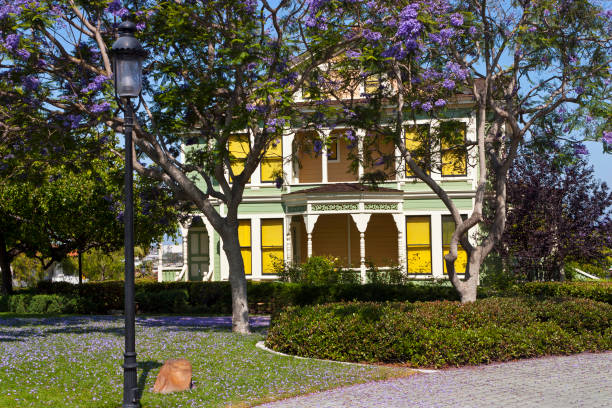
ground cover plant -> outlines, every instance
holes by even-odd
[[[548,299],[524,298],[491,298],[464,305],[454,302],[376,303],[342,303],[314,306],[289,308],[274,318],[266,342],[267,346],[278,351],[301,356],[344,361],[394,363],[416,367],[437,367],[471,365],[556,354],[565,354],[612,349],[612,305],[587,299]]]
[[[139,365],[139,389],[144,391],[141,400],[144,408],[165,407],[220,407],[235,404],[243,407],[273,399],[360,382],[409,374],[408,370],[342,365],[337,363],[308,361],[275,355],[255,348],[255,343],[265,338],[262,333],[269,320],[263,317],[251,319],[255,334],[244,336],[231,333],[231,317],[208,318],[194,317],[138,317],[137,322],[136,343]],[[121,317],[107,316],[82,316],[31,318],[22,318],[0,314],[0,408],[53,407],[114,408],[120,406],[123,383],[122,360],[123,346],[123,321]],[[184,357],[192,362],[194,369],[193,377],[196,388],[192,391],[161,396],[151,392],[156,375],[164,359]]]

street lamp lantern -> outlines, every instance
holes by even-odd
[[[133,165],[132,140],[134,109],[132,105],[131,98],[140,96],[142,85],[142,63],[147,54],[139,42],[134,36],[136,29],[135,23],[124,21],[118,27],[119,37],[112,46],[111,51],[113,62],[113,72],[116,96],[120,107],[124,112],[125,156],[125,191],[124,195],[125,205],[124,218],[125,233],[124,237],[125,257],[125,332],[124,373],[123,408],[139,408],[139,392],[137,382],[137,362],[135,348],[135,313],[134,290],[134,234],[133,195]]]
[[[118,30],[120,35],[113,45],[111,51],[113,58],[113,67],[115,90],[118,97],[123,97],[130,98],[139,96],[142,88],[142,63],[147,54],[146,52],[134,35],[136,31],[136,26],[133,22],[125,21],[119,25]]]

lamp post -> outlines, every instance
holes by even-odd
[[[133,176],[132,151],[133,109],[131,98],[140,96],[142,84],[142,62],[146,56],[146,52],[134,35],[136,28],[135,24],[125,20],[118,27],[119,37],[112,46],[111,51],[113,62],[113,71],[116,97],[120,107],[124,112],[125,156],[125,204],[124,217],[125,233],[124,237],[125,255],[125,332],[124,373],[123,408],[136,408],[140,406],[137,379],[137,364],[135,348],[135,314],[134,291],[134,259]]]

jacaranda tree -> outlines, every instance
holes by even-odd
[[[29,107],[23,114],[41,116],[43,121],[61,126],[63,131],[76,137],[86,129],[106,129],[122,131],[123,121],[113,98],[111,60],[108,50],[116,35],[116,28],[121,19],[129,17],[137,23],[140,40],[150,55],[145,64],[145,83],[141,107],[134,132],[135,170],[140,174],[162,183],[173,192],[174,197],[189,203],[204,214],[223,240],[223,247],[229,262],[233,304],[233,331],[248,333],[248,314],[244,268],[239,246],[237,213],[245,185],[261,161],[267,149],[276,144],[289,121],[299,114],[292,97],[310,71],[336,55],[354,40],[340,38],[320,39],[311,51],[302,21],[306,20],[310,6],[304,1],[281,1],[272,3],[254,0],[204,1],[141,1],[136,8],[119,0],[11,1],[3,0],[0,9],[0,29],[2,33],[2,88],[6,94],[19,99]],[[237,134],[243,135],[249,146],[239,165],[228,149],[229,139]]]
[[[612,148],[612,112],[610,103],[612,70],[611,11],[592,1],[580,0],[547,1],[435,0],[406,1],[318,0],[310,3],[307,24],[310,38],[339,38],[354,40],[342,58],[337,58],[332,69],[320,68],[309,80],[326,90],[314,96],[319,99],[319,113],[334,118],[335,124],[346,124],[372,131],[377,137],[363,139],[364,152],[355,155],[356,160],[368,160],[368,144],[381,138],[394,143],[408,172],[427,184],[445,204],[456,224],[445,262],[450,279],[464,303],[476,300],[478,276],[483,260],[500,239],[505,228],[507,204],[506,182],[520,145],[531,138],[536,123],[548,118],[562,125],[562,137],[570,139],[579,154],[584,148],[576,134],[585,135],[590,140],[601,140],[606,151]],[[454,158],[476,168],[478,178],[472,215],[463,220],[448,192],[431,174],[439,172],[444,160],[452,162]],[[451,110],[466,106],[466,98],[471,106],[476,132],[475,140],[467,140],[462,132],[433,130],[415,135],[409,144],[405,139],[406,121],[417,118],[429,118],[432,123],[450,117]],[[487,196],[493,197],[492,220],[479,242],[468,239],[468,232],[484,225],[483,205]],[[355,75],[379,80],[379,84],[364,95],[352,94]],[[468,253],[467,269],[459,271],[454,267],[459,244]],[[378,155],[378,161],[393,161],[399,158]],[[349,131],[347,138],[354,140],[356,135]]]

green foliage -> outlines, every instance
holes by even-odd
[[[342,268],[339,264],[338,260],[328,256],[311,256],[305,263],[297,265],[280,262],[274,262],[274,273],[278,275],[280,280],[284,282],[302,283],[309,285],[342,284],[355,284],[360,281],[359,272]]]
[[[172,289],[163,291],[155,292],[140,291],[136,292],[135,297],[138,304],[138,309],[150,313],[182,313],[188,310],[189,304],[188,302],[189,296],[187,291],[183,289]]]
[[[14,258],[11,264],[13,271],[13,278],[17,281],[29,287],[34,285],[44,277],[44,269],[39,259],[32,258],[24,254],[21,254]]]
[[[506,293],[512,295],[533,296],[542,298],[563,297],[572,297],[588,299],[612,304],[612,282],[530,282],[522,284],[516,285],[509,288]]]
[[[572,261],[567,263],[566,266],[570,269],[577,268],[592,275],[597,276],[601,278],[610,278],[610,272],[609,267],[612,266],[612,256],[607,256],[604,262],[600,264],[596,264],[583,262]]]
[[[55,294],[48,295],[42,294],[37,295],[27,294],[16,294],[11,296],[5,296],[6,300],[0,300],[0,311],[17,313],[32,314],[59,314],[82,313],[84,310],[83,300],[78,297]]]
[[[316,285],[285,282],[255,282],[247,281],[247,289],[249,296],[249,310],[254,313],[276,313],[289,306],[301,306],[350,301],[381,302],[455,301],[460,299],[455,290],[449,285],[407,283],[402,285],[381,283]],[[136,280],[136,293],[140,313],[185,313],[230,314],[232,309],[230,282],[156,282]],[[55,294],[79,299],[79,306],[82,313],[102,314],[123,309],[124,283],[120,281],[90,282],[79,285],[63,282],[41,281],[29,294]],[[572,297],[589,299],[612,304],[612,283],[567,282],[569,283],[531,283],[514,286],[505,291],[482,288],[479,292],[479,298],[485,298],[493,296],[532,296],[540,298]],[[4,300],[0,300],[0,306]]]
[[[275,317],[265,345],[277,351],[308,357],[359,362],[401,363],[416,367],[435,367],[471,365],[553,354],[562,354],[611,349],[612,345],[612,305],[585,299],[559,299],[539,300],[524,298],[491,298],[464,305],[455,302],[397,303],[351,303],[289,308]]]
[[[379,268],[371,261],[367,260],[366,263],[367,268],[366,272],[367,282],[370,283],[377,284],[400,285],[407,284],[409,280],[403,271],[403,267],[397,264],[384,269]]]

